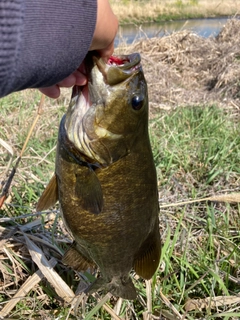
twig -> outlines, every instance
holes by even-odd
[[[178,319],[183,319],[183,318],[176,308],[174,306],[162,292],[160,288],[160,296],[162,300],[167,307],[172,310],[172,311],[175,315],[177,318]]]
[[[14,167],[13,168],[5,185],[3,188],[2,193],[0,197],[0,209],[8,195],[10,186],[14,177],[15,174],[18,166],[20,162],[27,145],[27,144],[34,129],[39,118],[43,112],[43,106],[45,98],[44,94],[43,96],[42,94],[38,108],[37,115],[30,129],[27,137],[21,151],[19,156]]]
[[[111,315],[112,319],[117,320],[122,320],[110,306],[105,303],[104,303],[102,307]],[[98,300],[96,301],[101,302],[101,298],[98,293],[94,293],[93,296]],[[108,294],[109,298],[111,298],[111,294],[109,292]]]
[[[151,317],[152,313],[152,289],[151,280],[145,280],[146,288],[147,304],[147,311],[143,313],[143,318],[147,320],[149,320],[153,317]]]
[[[13,298],[11,298],[0,312],[0,318],[5,317],[6,317],[19,301],[23,300],[31,289],[41,281],[44,277],[43,273],[39,270],[38,271],[28,278],[25,282],[16,293]],[[52,258],[49,262],[49,265],[53,268],[57,263],[56,259]]]
[[[213,196],[209,197],[191,200],[174,203],[160,205],[160,209],[171,207],[174,207],[184,205],[201,202],[207,201],[220,202],[235,203],[239,203],[240,201],[240,193],[229,193],[231,194],[226,194]]]

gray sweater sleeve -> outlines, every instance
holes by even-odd
[[[76,70],[84,58],[90,46],[92,39],[95,27],[97,11],[97,0],[0,0],[0,98],[12,92],[28,88],[36,88],[49,86],[57,83]]]

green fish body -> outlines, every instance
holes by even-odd
[[[148,133],[148,105],[147,86],[140,62],[140,54],[133,54],[128,56],[112,57],[108,63],[94,56],[90,56],[86,62],[89,76],[88,86],[84,88],[74,87],[70,105],[60,124],[56,161],[56,173],[45,190],[39,201],[37,209],[42,210],[52,205],[59,199],[62,216],[67,227],[75,240],[73,244],[63,257],[63,261],[78,271],[99,267],[101,275],[88,289],[89,294],[99,289],[105,289],[114,295],[127,299],[136,299],[136,291],[129,274],[132,268],[144,279],[150,279],[158,267],[161,249],[158,213],[159,215],[157,179]]]

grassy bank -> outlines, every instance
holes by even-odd
[[[53,210],[36,216],[35,205],[45,185],[51,176],[54,169],[55,147],[58,123],[67,105],[63,100],[53,104],[46,100],[45,110],[31,139],[13,183],[7,203],[0,212],[1,268],[0,315],[6,312],[11,319],[24,319],[29,318],[49,320],[84,319],[152,320],[201,319],[238,319],[240,314],[239,282],[238,278],[240,257],[239,246],[240,241],[239,228],[240,207],[236,204],[205,201],[181,205],[177,201],[197,199],[209,195],[239,192],[240,171],[239,162],[240,129],[238,123],[234,122],[232,110],[222,110],[215,106],[186,107],[168,110],[159,110],[158,114],[150,123],[151,138],[155,162],[158,171],[160,206],[160,227],[163,243],[161,264],[151,283],[145,282],[132,273],[133,280],[138,291],[138,298],[134,301],[124,301],[101,293],[84,301],[74,311],[63,298],[65,293],[61,296],[54,283],[39,275],[39,264],[43,273],[47,271],[45,260],[53,259],[57,264],[54,269],[67,285],[75,292],[79,283],[84,286],[90,275],[76,273],[61,263],[61,256],[72,241],[62,223],[57,205]],[[35,116],[33,105],[39,98],[39,92],[28,91],[12,95],[1,100],[1,122],[5,124],[1,129],[0,136],[13,150],[13,164],[16,159],[16,155],[23,144],[29,127]],[[2,145],[0,156],[1,180],[5,178],[6,168],[11,157],[8,151]],[[40,252],[40,259],[37,264],[32,262],[31,250]],[[97,303],[105,301],[103,308]],[[18,302],[17,293],[21,297]],[[110,310],[114,315],[111,319]],[[38,282],[33,285],[33,279]]]
[[[143,40],[131,46],[118,48],[121,53],[140,51],[149,90],[150,120],[149,126],[154,159],[158,174],[160,213],[160,230],[163,244],[161,262],[157,272],[151,281],[145,282],[132,272],[131,276],[138,291],[138,298],[134,301],[126,301],[101,292],[81,301],[74,300],[72,304],[58,286],[63,280],[67,289],[74,295],[79,284],[82,289],[93,276],[87,273],[76,273],[69,267],[62,264],[61,257],[72,241],[59,215],[58,205],[48,212],[36,213],[36,202],[54,171],[55,149],[59,122],[68,105],[71,92],[67,89],[58,101],[46,99],[43,113],[37,124],[13,181],[6,203],[0,212],[0,316],[5,315],[10,319],[66,320],[70,319],[101,320],[201,320],[235,320],[240,318],[239,276],[240,272],[240,204],[226,199],[199,200],[208,196],[240,194],[240,126],[239,43],[234,40],[240,38],[240,21],[229,22],[217,38],[203,39],[191,33],[182,31],[160,39]],[[0,183],[2,187],[22,147],[30,127],[35,117],[40,95],[38,91],[29,90],[13,94],[0,100]],[[55,268],[49,267],[51,261]]]
[[[153,21],[162,21],[174,19],[184,19],[205,17],[228,16],[232,16],[240,12],[240,2],[232,0],[229,1],[225,0],[215,0],[211,1],[205,0],[161,0],[163,1],[155,0],[111,0],[112,8],[122,24],[127,23],[134,23],[138,24]]]

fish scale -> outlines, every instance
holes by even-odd
[[[148,133],[148,102],[147,87],[140,61],[140,55],[135,53],[130,55],[111,57],[107,63],[97,56],[89,55],[85,62],[87,67],[90,89],[86,100],[86,86],[83,97],[81,87],[73,88],[73,97],[69,107],[60,124],[56,161],[55,174],[39,200],[37,210],[46,209],[59,200],[61,213],[64,221],[74,240],[73,244],[64,255],[63,262],[69,265],[78,271],[99,268],[101,276],[85,291],[89,294],[100,289],[110,291],[113,295],[128,299],[136,299],[136,290],[129,275],[132,268],[137,274],[146,279],[150,279],[158,268],[161,250],[159,227],[159,215],[157,179]]]

